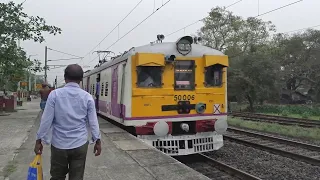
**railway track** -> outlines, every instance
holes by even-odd
[[[187,156],[173,157],[175,158],[179,161],[183,163],[193,169],[201,173],[210,178],[217,180],[236,180],[240,179],[247,180],[262,180],[259,178],[254,176],[223,163],[215,160],[203,154],[195,154],[193,155]],[[98,116],[115,125],[125,130],[129,133],[133,134],[133,133],[132,129],[128,128],[117,122],[113,121],[112,121],[106,117],[100,114],[98,114]]]
[[[192,156],[184,157],[176,157],[176,159],[185,164],[191,168],[199,172],[212,179],[217,180],[236,180],[240,179],[247,180],[261,180],[261,179],[257,177],[240,170],[223,163],[215,160],[203,154],[197,154]]]
[[[296,160],[305,162],[313,165],[320,166],[320,146],[313,145],[299,142],[286,139],[272,136],[259,133],[241,129],[230,127],[228,129],[228,134],[224,135],[224,139],[249,146],[283,156]]]
[[[284,125],[297,125],[302,127],[313,128],[319,128],[320,126],[320,121],[315,120],[311,120],[299,118],[295,118],[279,116],[267,115],[263,114],[247,113],[234,113],[230,115],[234,117],[239,117],[245,120],[254,121],[267,122],[276,123]]]

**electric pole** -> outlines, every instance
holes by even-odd
[[[44,69],[45,73],[45,83],[47,83],[47,46],[45,46],[45,67],[44,65],[45,71]]]

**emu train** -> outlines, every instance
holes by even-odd
[[[221,52],[217,50],[198,44],[197,39],[190,36],[181,37],[177,42],[162,42],[164,37],[158,35],[158,42],[132,48],[121,55],[101,64],[90,71],[85,72],[83,80],[81,84],[83,89],[92,94],[95,100],[98,113],[126,126],[134,127],[137,138],[171,156],[184,155],[217,150],[223,146],[223,134],[227,129],[227,77],[228,57]]]

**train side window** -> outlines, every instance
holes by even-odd
[[[104,82],[102,82],[101,85],[101,96],[105,95],[104,94]]]
[[[174,89],[177,90],[194,90],[195,86],[195,62],[192,60],[178,60],[180,61],[176,61],[174,67]]]
[[[106,82],[105,91],[105,96],[108,96],[108,82]]]
[[[216,86],[220,86],[222,85],[222,81],[223,67],[225,67],[219,64],[215,64],[215,65],[210,66],[205,69],[205,85],[208,87]]]
[[[162,67],[160,66],[137,66],[137,85],[138,87],[142,87],[157,88],[162,86]]]

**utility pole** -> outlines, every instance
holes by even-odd
[[[28,85],[28,89],[30,94],[32,90],[31,89],[31,75],[32,75],[29,69],[29,74]]]
[[[35,73],[34,84],[34,91],[38,90],[37,89],[36,81],[37,79],[37,75]]]
[[[45,67],[44,65],[45,71],[45,83],[47,83],[47,46],[45,46]]]

